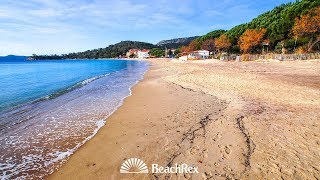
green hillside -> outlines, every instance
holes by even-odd
[[[82,52],[65,54],[61,55],[33,55],[32,58],[35,59],[88,59],[109,58],[114,58],[125,55],[128,50],[131,49],[148,49],[157,48],[158,46],[149,43],[134,41],[122,41],[118,43],[117,44],[111,45],[105,48],[101,48]]]
[[[267,31],[264,38],[270,40],[270,49],[278,51],[280,47],[280,43],[283,43],[286,48],[290,51],[292,51],[294,47],[295,39],[293,36],[292,31],[296,18],[307,13],[307,12],[313,8],[320,6],[320,0],[303,0],[301,1],[297,1],[293,3],[289,3],[281,5],[277,7],[272,10],[262,14],[248,23],[242,24],[234,27],[227,31],[221,30],[216,30],[198,38],[197,40],[200,48],[202,42],[207,39],[219,37],[222,34],[226,34],[232,44],[229,51],[234,52],[240,52],[238,45],[239,37],[248,29],[256,29],[265,28]],[[308,38],[299,38],[297,41],[297,46],[302,45],[308,42]]]
[[[188,51],[197,50],[202,48],[206,49],[208,45],[213,44],[213,41],[225,34],[224,38],[231,42],[227,42],[219,41],[228,45],[228,47],[222,50],[231,53],[240,53],[239,39],[248,30],[259,30],[263,29],[265,33],[260,39],[267,42],[269,50],[279,53],[284,49],[288,52],[292,52],[300,47],[311,50],[320,51],[320,25],[316,24],[316,31],[311,33],[306,33],[302,36],[298,37],[293,35],[292,30],[295,24],[296,19],[309,13],[313,10],[318,18],[316,22],[320,22],[319,8],[315,10],[316,7],[320,7],[320,0],[301,0],[293,3],[289,3],[281,5],[268,12],[262,14],[255,18],[250,22],[239,25],[234,27],[229,30],[215,30],[195,39],[183,49],[188,49]],[[133,41],[125,41],[106,47],[82,52],[59,55],[33,55],[33,59],[84,59],[107,58],[115,58],[124,55],[128,50],[133,48],[142,49],[164,48],[163,44],[174,43],[183,41],[187,38],[179,38],[177,39],[162,41],[162,44],[154,45],[149,43]],[[262,50],[261,45],[261,40],[258,44],[256,41],[255,46],[249,48],[248,53],[261,53]],[[312,48],[306,47],[308,44],[312,44]],[[218,45],[215,49],[220,52]]]

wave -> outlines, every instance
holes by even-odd
[[[90,78],[87,79],[77,83],[73,85],[68,87],[61,90],[56,91],[56,92],[51,94],[35,100],[31,102],[31,104],[36,103],[47,100],[53,99],[61,95],[65,94],[74,90],[82,87],[94,81],[107,76],[111,74],[112,73],[108,73],[106,74],[97,76]]]
[[[91,135],[87,137],[80,143],[79,143],[73,148],[63,152],[56,152],[48,154],[51,156],[55,156],[57,157],[49,161],[44,162],[44,164],[46,167],[52,164],[57,162],[62,161],[61,164],[62,165],[63,160],[64,160],[74,153],[75,151],[85,143],[95,136],[98,132],[99,129],[105,125],[106,121],[104,119],[100,120],[95,123],[97,127],[96,127]]]
[[[23,145],[22,155],[28,155],[16,162],[14,158],[7,161],[0,162],[0,176],[7,178],[21,177],[22,173],[26,174],[25,178],[36,177],[41,179],[52,173],[61,167],[76,150],[95,136],[98,132],[105,124],[107,120],[119,107],[123,105],[125,98],[126,98],[132,95],[132,88],[144,78],[149,66],[147,65],[138,71],[140,72],[135,71],[130,73],[138,75],[139,76],[128,76],[129,74],[120,72],[111,77],[97,81],[99,79],[107,76],[113,73],[101,75],[84,80],[62,91],[60,95],[68,92],[72,95],[66,95],[69,97],[76,97],[76,99],[72,98],[68,100],[63,96],[52,101],[61,103],[57,106],[51,101],[40,103],[38,104],[45,108],[40,110],[41,117],[52,118],[49,125],[57,125],[62,124],[63,129],[54,129],[54,126],[46,126],[45,131],[41,128],[48,123],[42,121],[47,121],[46,118],[39,118],[39,114],[33,114],[39,112],[31,107],[32,115],[36,116],[36,118],[31,120],[31,125],[38,124],[36,129],[30,126],[28,133],[31,133],[35,135],[32,142],[42,142],[41,138],[45,137],[47,141],[58,142],[65,139],[59,139],[62,138],[67,138],[70,136],[63,136],[76,132],[77,136],[80,133],[87,132],[85,136],[77,141],[71,146],[65,148],[57,146],[54,149],[50,148],[49,152],[44,154],[40,152],[43,150],[47,151],[46,145],[32,147],[30,152],[26,153],[24,152],[25,143],[31,142],[28,138],[31,134],[24,134],[20,137],[9,139],[4,141],[0,139],[0,143],[3,142],[2,150],[7,150],[11,151]],[[109,105],[101,107],[101,103],[105,104],[107,103],[101,101],[96,103],[84,103],[85,97],[79,100],[77,96],[79,92],[77,91],[71,92],[71,91],[84,86],[86,90],[80,89],[79,91],[89,92],[93,93],[93,97],[100,99],[103,97],[114,97],[118,99]],[[73,113],[73,111],[68,111],[70,107],[78,107],[79,113],[84,112],[81,121],[67,117],[68,113],[63,115],[56,112],[63,112],[61,111],[53,111],[52,107],[63,109],[67,109],[67,112]],[[87,112],[93,113],[100,112],[98,111],[91,111],[93,106],[94,107],[100,108],[102,114],[95,116],[86,116]],[[96,85],[101,85],[101,82],[108,83],[108,87],[102,86],[107,89],[107,91],[97,88]],[[23,133],[28,130],[23,122],[19,127],[23,127],[21,132]],[[26,172],[28,170],[35,170],[37,169],[40,171],[35,174]],[[50,95],[52,96],[44,98],[44,100],[52,99],[58,96]],[[108,88],[110,87],[118,87],[116,91],[112,90],[110,95],[108,91],[114,88]],[[104,93],[101,96],[96,94],[96,89],[100,89],[98,92]],[[33,148],[38,148],[39,152],[33,152]],[[63,116],[62,119],[55,119],[55,115],[59,117]],[[71,105],[63,101],[72,102]],[[55,132],[57,136],[51,134],[51,132]],[[42,116],[42,113],[46,113],[47,116]],[[122,88],[127,90],[117,91]],[[87,91],[88,88],[95,91]],[[89,105],[83,108],[82,105]],[[117,92],[115,97],[113,92]],[[87,130],[82,130],[85,128],[90,128]],[[51,136],[46,136],[48,132]],[[68,132],[63,134],[62,131]],[[38,131],[40,127],[42,131]],[[12,154],[16,154],[14,150]],[[26,169],[21,167],[29,167]],[[41,172],[38,168],[42,168]],[[123,83],[119,86],[118,83]],[[69,114],[73,116],[75,114]],[[36,163],[38,165],[32,165]]]
[[[39,103],[45,101],[50,100],[67,93],[79,88],[80,88],[92,82],[101,78],[106,77],[118,71],[113,72],[105,74],[92,77],[79,82],[66,88],[57,91],[51,94],[34,100],[21,104],[12,107],[2,112],[0,110],[0,131],[4,129],[9,127],[20,123],[32,118],[33,117],[26,118],[25,120],[16,122],[10,122],[10,126],[4,122],[2,122],[3,118],[7,118],[10,116],[15,116],[23,113],[29,109],[27,108],[32,108],[31,105]]]
[[[91,135],[87,137],[81,142],[79,143],[73,148],[63,152],[57,152],[51,155],[56,155],[56,158],[53,159],[45,163],[46,166],[50,166],[49,165],[60,161],[60,164],[56,166],[55,170],[54,170],[47,175],[49,175],[53,173],[61,167],[65,161],[67,161],[70,156],[79,148],[84,144],[95,136],[98,132],[105,124],[108,117],[109,117],[118,109],[123,105],[125,99],[133,94],[131,89],[142,80],[144,79],[145,74],[148,70],[148,67],[143,73],[141,78],[139,79],[128,88],[129,92],[129,94],[121,99],[119,103],[105,118],[100,120],[96,122],[96,127]]]

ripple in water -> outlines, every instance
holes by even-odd
[[[122,103],[123,99],[131,94],[130,88],[139,80],[142,79],[148,65],[141,62],[139,65],[104,76],[88,80],[85,85],[54,98],[26,105],[15,110],[0,115],[0,122],[15,122],[0,130],[0,175],[3,179],[20,178],[42,178],[55,170],[77,149],[84,143],[95,135],[99,129],[105,124],[105,119],[117,109]]]

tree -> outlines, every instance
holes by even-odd
[[[203,42],[208,39],[214,39],[218,37],[227,32],[226,30],[218,29],[220,30],[215,30],[206,34],[207,35],[201,36],[199,39],[198,37],[199,41]]]
[[[182,46],[181,49],[182,52],[189,53],[193,51],[198,50],[200,49],[200,45],[197,39],[193,40],[188,46]]]
[[[221,51],[228,49],[231,45],[231,43],[228,37],[224,34],[222,35],[218,38],[215,39],[215,45],[218,50]]]
[[[187,53],[191,52],[189,48],[189,46],[183,46],[179,49],[181,49],[181,52],[186,53]]]
[[[304,15],[299,18],[296,18],[294,26],[292,29],[292,31],[297,41],[298,37],[304,37],[309,36],[310,38],[310,42],[309,40],[307,51],[310,52],[316,43],[317,44],[320,40],[320,6],[310,10],[307,14]]]
[[[134,54],[131,54],[130,53],[129,58],[135,58],[138,57]]]
[[[154,48],[152,49],[151,49],[149,53],[150,53],[151,56],[158,57],[163,57],[165,54],[164,50],[163,50],[159,48]]]
[[[174,57],[179,57],[179,56],[181,52],[181,48],[177,48],[174,52]]]
[[[211,52],[215,50],[215,44],[214,39],[208,39],[204,41],[201,46],[201,49],[207,50]]]
[[[149,43],[134,41],[122,41],[118,43],[113,45],[109,45],[108,47],[104,48],[95,49],[82,52],[72,53],[56,56],[58,55],[43,55],[37,56],[37,59],[88,59],[105,58],[118,57],[125,54],[131,49],[149,49],[156,48],[160,47]]]
[[[198,40],[196,39],[192,41],[188,46],[189,52],[193,51],[201,49],[200,48],[200,44]]]
[[[266,29],[262,28],[263,29],[248,29],[241,35],[238,43],[239,43],[240,48],[244,53],[248,53],[251,50],[258,45],[260,45],[266,32]]]

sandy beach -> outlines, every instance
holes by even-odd
[[[59,170],[45,178],[50,179],[320,179],[320,61],[306,61],[278,62],[274,61],[248,62],[221,62],[213,60],[188,62],[161,60],[150,60],[151,66],[143,80],[132,89],[132,96],[128,97],[120,108],[108,118],[105,126],[100,129],[97,135],[77,150]],[[155,163],[164,166],[171,166],[176,163],[184,163],[198,166],[199,174],[119,174],[120,167],[124,160],[135,157],[141,159],[148,165]]]

